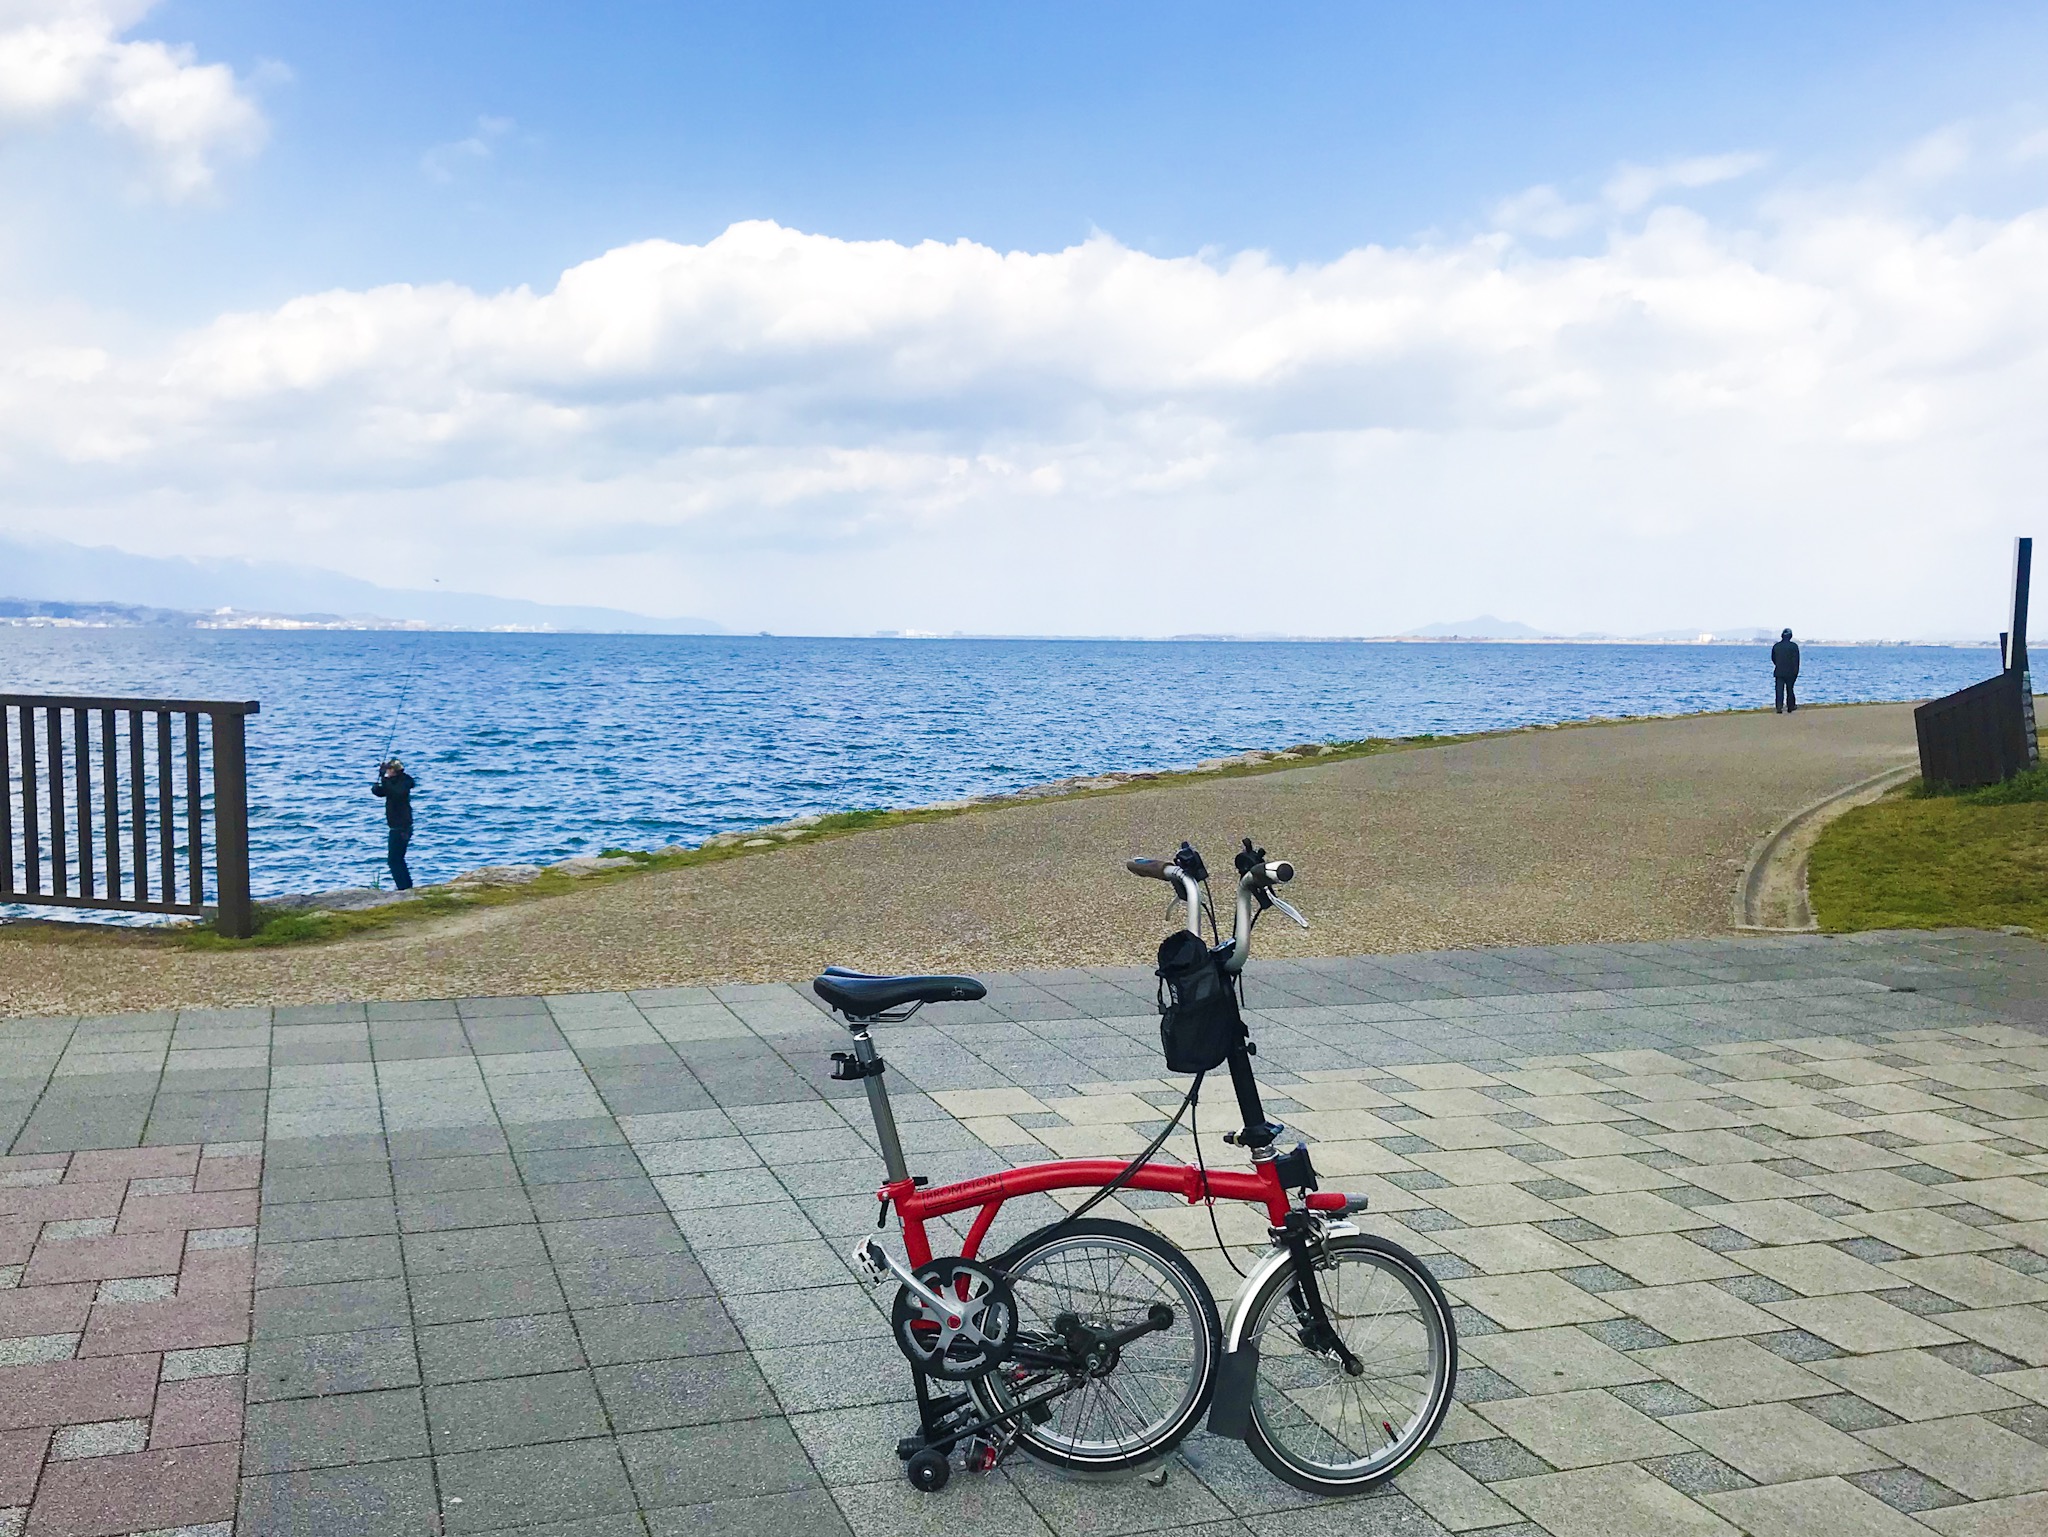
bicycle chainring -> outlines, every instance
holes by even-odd
[[[934,1377],[952,1381],[968,1381],[986,1374],[1008,1358],[1017,1335],[1017,1308],[1008,1281],[990,1268],[959,1256],[933,1261],[914,1272],[918,1281],[951,1305],[942,1313],[908,1287],[900,1287],[892,1311],[892,1331],[897,1345],[913,1366]]]

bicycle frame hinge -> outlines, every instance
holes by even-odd
[[[1259,1346],[1255,1340],[1248,1340],[1221,1357],[1207,1428],[1213,1435],[1244,1441],[1248,1429],[1259,1364]]]

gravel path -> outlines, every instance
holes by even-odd
[[[191,1006],[561,992],[807,976],[828,962],[872,969],[1013,970],[1146,960],[1162,934],[1163,889],[1125,876],[1120,863],[1133,854],[1167,854],[1187,836],[1227,875],[1230,849],[1247,832],[1302,871],[1291,894],[1316,926],[1305,934],[1277,919],[1259,930],[1268,953],[1330,955],[1496,945],[1648,940],[1724,932],[1747,851],[1785,816],[1832,790],[1912,758],[1910,706],[1875,705],[1774,714],[1720,715],[1543,731],[1246,777],[1002,808],[943,821],[899,826],[461,916],[438,925],[315,947],[205,955],[142,939],[26,923],[0,928],[0,1016]]]

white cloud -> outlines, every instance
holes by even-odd
[[[262,115],[227,65],[199,63],[191,46],[123,39],[153,7],[156,0],[0,0],[0,122],[40,123],[79,114],[133,142],[145,155],[158,190],[175,201],[210,187],[217,164],[225,158],[250,154],[260,147],[266,131]]]
[[[1602,192],[1608,204],[1626,213],[1642,208],[1667,191],[1678,189],[1690,190],[1715,185],[1747,176],[1768,163],[1763,155],[1751,153],[1730,153],[1677,160],[1654,166],[1624,165],[1610,178]]]
[[[1053,253],[844,240],[751,221],[697,246],[646,240],[570,268],[548,291],[408,285],[313,294],[137,348],[83,338],[0,351],[0,525],[150,550],[302,559],[369,575],[700,614],[775,629],[1264,630],[1370,634],[1481,610],[1577,629],[1792,622],[1813,633],[1909,634],[1993,624],[2000,542],[2033,514],[2048,462],[2037,420],[2048,379],[2048,207],[1996,219],[1929,218],[1834,188],[1771,197],[1765,214],[1719,222],[1677,206],[1603,215],[1597,249],[1550,256],[1498,231],[1461,242],[1361,248],[1328,263],[1148,255],[1101,236]],[[1229,612],[1250,586],[1266,595],[1257,622]]]
[[[478,118],[473,132],[461,139],[433,146],[421,158],[421,169],[430,179],[443,184],[453,182],[463,170],[494,159],[498,145],[516,126],[511,118],[484,115]]]

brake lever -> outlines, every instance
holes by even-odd
[[[1274,896],[1270,898],[1272,905],[1280,910],[1302,928],[1306,929],[1310,926],[1308,920],[1293,906],[1283,899]]]

